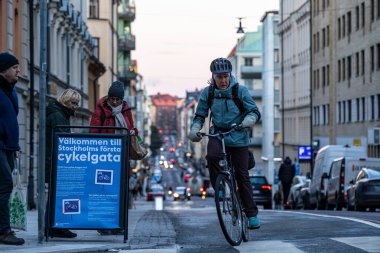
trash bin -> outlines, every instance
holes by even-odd
[[[155,210],[163,210],[163,198],[162,196],[159,196],[155,197]]]

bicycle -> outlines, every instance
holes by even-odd
[[[240,245],[242,241],[247,242],[249,238],[248,220],[242,207],[240,196],[237,190],[237,184],[233,167],[230,156],[226,152],[224,137],[236,130],[233,127],[230,131],[214,134],[200,133],[200,136],[215,137],[222,141],[222,158],[219,162],[222,171],[218,174],[215,185],[215,201],[218,218],[222,231],[226,239],[232,246],[236,246]]]

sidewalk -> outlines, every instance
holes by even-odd
[[[123,235],[117,236],[113,235],[109,236],[100,236],[96,230],[72,230],[79,235],[75,238],[71,239],[55,238],[49,238],[48,242],[44,241],[40,245],[38,242],[38,213],[36,210],[28,211],[27,217],[28,225],[27,231],[19,231],[15,230],[17,236],[25,239],[25,244],[21,246],[17,246],[0,244],[0,252],[19,253],[56,252],[104,252],[108,250],[118,250],[125,249],[125,252],[149,252],[172,253],[176,252],[175,246],[175,233],[170,221],[162,211],[155,211],[155,202],[149,202],[144,199],[134,201],[134,208],[129,210],[128,227],[128,239],[126,243],[123,243]],[[153,250],[155,247],[160,249]]]

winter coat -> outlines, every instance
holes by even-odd
[[[282,163],[280,167],[278,176],[282,183],[285,184],[291,184],[294,176],[295,176],[295,169],[293,165],[292,167],[292,163],[290,159],[288,158],[287,157],[283,163]]]
[[[211,106],[212,120],[214,126],[221,131],[229,130],[232,124],[241,124],[245,117],[254,117],[254,122],[258,121],[260,117],[260,113],[256,104],[249,93],[248,89],[245,86],[239,85],[238,94],[244,108],[244,112],[241,113],[238,107],[232,99],[232,87],[237,85],[234,76],[230,75],[230,84],[228,88],[223,90],[215,88],[214,93],[214,98]],[[206,118],[208,117],[209,110],[207,101],[210,85],[202,90],[198,103],[193,121],[193,125],[197,124],[202,127]],[[247,131],[236,131],[225,137],[225,145],[231,147],[241,147],[248,146],[249,142],[249,136]]]
[[[115,117],[112,114],[112,109],[107,103],[107,96],[102,98],[97,102],[96,108],[92,115],[91,121],[90,122],[90,126],[114,126],[116,125],[115,121]],[[126,122],[127,126],[127,128],[131,130],[134,129],[136,135],[138,134],[136,129],[134,127],[134,123],[132,117],[127,116],[130,112],[126,112],[130,109],[127,103],[128,102],[123,101],[123,106],[122,113]],[[91,128],[89,133],[115,133],[115,129],[105,129]]]
[[[66,107],[61,104],[56,100],[50,102],[46,109],[46,146],[45,169],[45,182],[50,182],[50,178],[52,167],[52,153],[53,147],[52,147],[54,135],[53,137],[53,129],[56,133],[59,132],[70,133],[70,128],[64,128],[60,127],[58,128],[54,128],[55,126],[60,125],[70,125],[70,116],[74,116],[74,111],[71,109]]]
[[[17,118],[18,112],[18,99],[16,90],[14,84],[11,84],[0,75],[0,149],[4,150],[15,151],[20,150],[19,143],[19,127]]]

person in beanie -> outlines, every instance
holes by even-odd
[[[46,109],[46,135],[47,137],[45,141],[46,145],[45,168],[45,183],[50,184],[51,173],[52,169],[52,152],[53,132],[62,132],[69,133],[71,132],[70,128],[55,127],[58,125],[70,125],[70,117],[74,115],[75,111],[78,109],[81,98],[80,92],[72,89],[65,89],[57,99],[50,102]],[[68,229],[56,228],[51,228],[49,231],[49,237],[68,238],[74,238],[78,235],[76,233],[72,232]]]
[[[11,230],[10,223],[10,214],[9,203],[10,195],[13,189],[12,172],[15,166],[15,160],[18,156],[19,148],[19,127],[17,117],[19,108],[18,107],[18,100],[15,85],[17,83],[20,72],[20,68],[18,58],[7,52],[1,52],[0,55],[0,136],[0,243],[14,245],[21,245],[25,243],[24,239],[16,237],[15,232]]]
[[[114,81],[109,88],[108,95],[101,98],[97,103],[96,108],[92,115],[90,126],[100,126],[123,127],[129,129],[131,135],[138,135],[138,132],[136,128],[134,128],[134,122],[132,116],[131,110],[128,104],[124,99],[124,85],[118,81]],[[110,128],[90,128],[89,133],[106,133],[110,134],[117,133],[122,133],[122,130],[117,130]],[[123,231],[119,229],[102,229],[97,231],[102,235],[118,235],[123,234]]]

